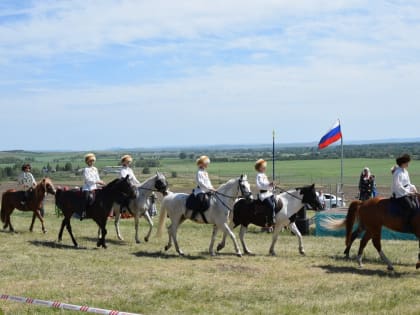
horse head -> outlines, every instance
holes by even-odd
[[[241,197],[242,197],[248,200],[252,199],[252,194],[251,187],[248,181],[247,175],[243,174],[242,173],[238,180],[238,183],[239,189],[241,193]]]
[[[162,173],[158,172],[156,172],[155,181],[155,189],[159,192],[163,194],[166,194],[168,189],[168,183],[165,177]]]
[[[137,194],[137,189],[131,184],[130,179],[128,174],[125,178],[122,178],[116,181],[116,185],[118,188],[119,192],[120,192],[125,195],[129,197],[127,198],[136,198]]]
[[[41,184],[44,190],[44,192],[49,194],[54,195],[56,194],[56,190],[51,180],[52,179],[45,177],[47,178],[43,178],[43,181],[42,179]]]
[[[316,193],[315,187],[315,183],[311,185],[298,188],[297,189],[300,193],[302,196],[302,203],[310,205],[312,209],[317,211],[318,210],[322,209],[322,205]]]

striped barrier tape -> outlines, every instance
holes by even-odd
[[[142,314],[122,312],[115,310],[109,310],[91,307],[89,306],[82,306],[64,303],[56,301],[52,301],[35,299],[22,297],[3,294],[0,294],[0,300],[9,301],[28,304],[41,306],[53,308],[74,311],[107,315],[140,315]]]

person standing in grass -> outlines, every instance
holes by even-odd
[[[370,171],[369,167],[365,167],[362,172],[360,176],[359,185],[359,200],[364,201],[369,199],[372,198],[373,191],[374,185],[374,178]]]
[[[82,221],[86,216],[87,208],[89,207],[89,203],[91,199],[91,195],[94,190],[98,189],[98,186],[104,186],[105,184],[100,178],[98,170],[94,165],[96,161],[96,157],[93,153],[85,154],[85,162],[87,165],[83,171],[84,182],[83,189],[83,198],[81,216]]]
[[[125,155],[121,157],[121,163],[122,167],[120,171],[120,178],[125,178],[128,174],[130,182],[134,186],[138,186],[141,184],[140,183],[137,179],[131,167],[130,166],[133,160],[133,158],[129,155]]]
[[[271,226],[275,224],[275,217],[276,213],[275,212],[276,204],[274,199],[273,190],[275,186],[273,182],[270,182],[266,174],[265,174],[267,166],[267,162],[262,159],[258,159],[255,164],[255,170],[257,171],[256,180],[256,185],[259,190],[259,198],[267,208],[269,208],[271,212],[267,219],[267,226]]]

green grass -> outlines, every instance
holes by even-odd
[[[45,299],[148,314],[420,314],[419,272],[414,269],[418,247],[418,242],[388,241],[383,242],[385,252],[395,264],[396,273],[388,274],[371,244],[366,248],[365,269],[357,269],[355,261],[342,260],[343,239],[304,237],[307,256],[303,257],[298,254],[296,238],[284,231],[277,245],[278,258],[267,256],[271,235],[252,230],[246,237],[250,246],[258,256],[238,258],[233,255],[233,247],[230,241],[222,255],[211,259],[206,253],[211,232],[210,226],[187,223],[180,227],[179,240],[188,257],[179,258],[172,249],[167,253],[161,252],[168,238],[159,239],[154,236],[149,243],[137,245],[133,240],[133,220],[123,220],[122,231],[126,241],[117,241],[111,220],[108,226],[109,249],[95,249],[96,226],[89,220],[82,222],[73,219],[73,229],[82,249],[73,249],[66,230],[61,246],[56,241],[60,221],[53,214],[48,202],[47,234],[42,234],[38,222],[33,233],[27,231],[30,221],[28,214],[16,213],[11,217],[19,234],[0,233],[1,248],[0,263],[0,293]],[[0,301],[0,314],[75,314],[69,312]],[[145,234],[145,225],[140,230]]]

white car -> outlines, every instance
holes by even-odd
[[[346,205],[346,204],[341,197],[338,197],[335,195],[327,193],[325,193],[324,192],[323,197],[320,198],[321,203],[324,204],[326,209],[332,208],[336,208],[345,207]]]

